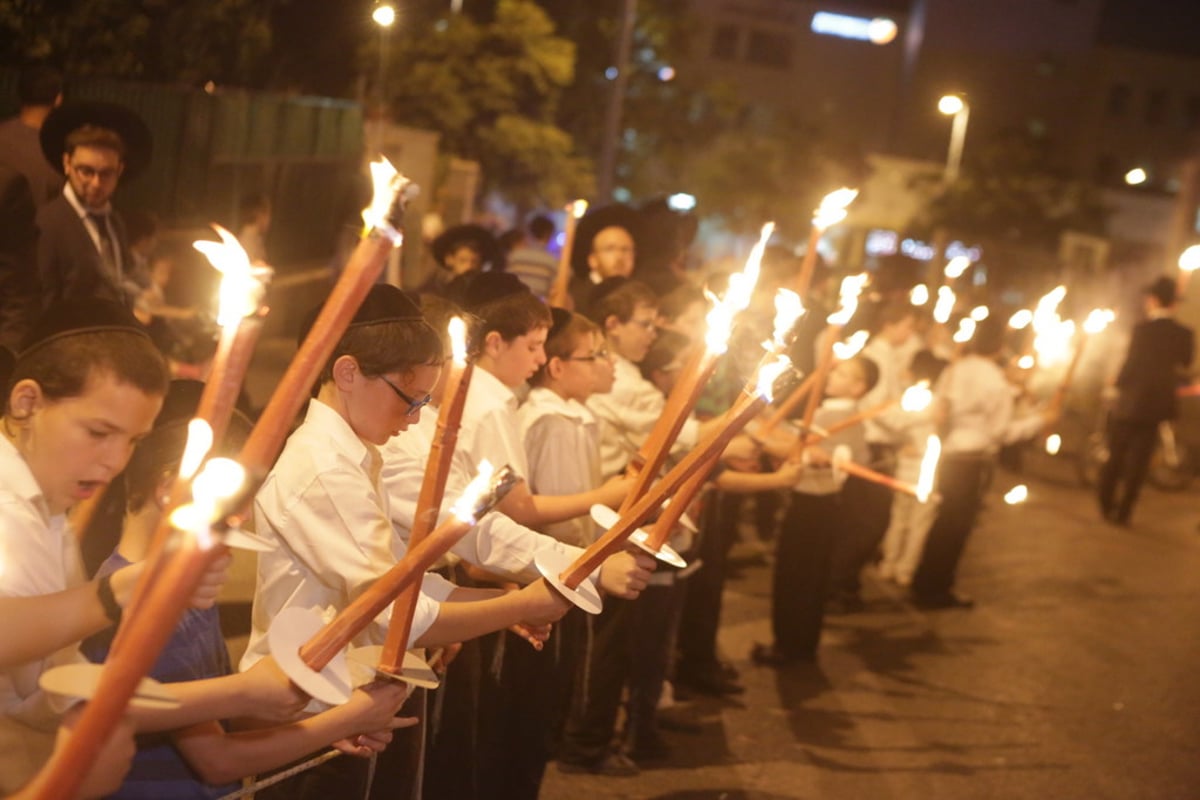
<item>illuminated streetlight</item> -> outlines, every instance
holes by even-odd
[[[938,101],[938,109],[942,114],[953,117],[951,135],[944,177],[946,184],[952,183],[957,179],[961,163],[970,110],[970,106],[961,95],[945,95]]]
[[[1127,185],[1134,186],[1144,184],[1148,177],[1146,170],[1140,167],[1137,167],[1130,170],[1125,174],[1124,179]]]
[[[381,3],[376,5],[372,13],[372,19],[378,25],[384,28],[390,27],[396,22],[396,12],[394,6],[388,3]]]

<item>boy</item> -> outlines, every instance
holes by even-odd
[[[792,488],[791,501],[780,529],[774,568],[771,611],[773,644],[754,644],[751,659],[759,665],[776,667],[815,660],[823,622],[833,548],[836,537],[848,535],[842,492],[844,480],[835,475],[830,461],[834,448],[849,447],[851,460],[861,463],[867,455],[867,449],[861,426],[854,426],[825,439],[818,445],[807,447],[804,452],[806,470]],[[824,428],[855,413],[861,397],[873,387],[878,377],[878,369],[872,361],[861,356],[837,363],[830,371],[825,388],[825,399],[813,418],[814,426]],[[776,443],[767,443],[768,450],[784,457],[790,455],[791,443],[780,449]]]

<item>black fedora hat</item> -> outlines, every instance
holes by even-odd
[[[480,253],[482,264],[491,266],[494,270],[504,268],[496,237],[483,226],[468,223],[450,227],[434,239],[431,245],[431,252],[439,267],[443,267],[444,259],[462,245],[469,245]]]
[[[125,147],[123,177],[133,177],[143,171],[151,162],[153,150],[153,139],[150,129],[139,115],[127,107],[113,103],[90,101],[67,102],[51,111],[41,128],[40,141],[44,156],[55,169],[62,171],[67,137],[74,131],[86,125],[108,129],[117,134]]]
[[[588,260],[596,235],[606,228],[617,227],[625,229],[634,241],[635,248],[640,248],[642,236],[642,217],[636,210],[624,204],[614,204],[590,210],[578,221],[571,256],[572,273],[581,278],[586,278],[590,271]]]

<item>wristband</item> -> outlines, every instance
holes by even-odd
[[[106,575],[98,581],[97,594],[104,611],[105,615],[112,624],[119,624],[122,618],[122,609],[116,599],[111,586],[111,575]]]

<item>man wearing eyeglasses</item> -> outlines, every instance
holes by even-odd
[[[128,108],[106,103],[75,103],[61,105],[46,118],[40,136],[43,153],[50,163],[63,171],[66,181],[61,194],[38,211],[38,267],[44,305],[69,297],[103,298],[128,303],[133,280],[132,263],[124,223],[110,201],[123,177],[140,171],[150,162],[151,136],[144,122]]]

